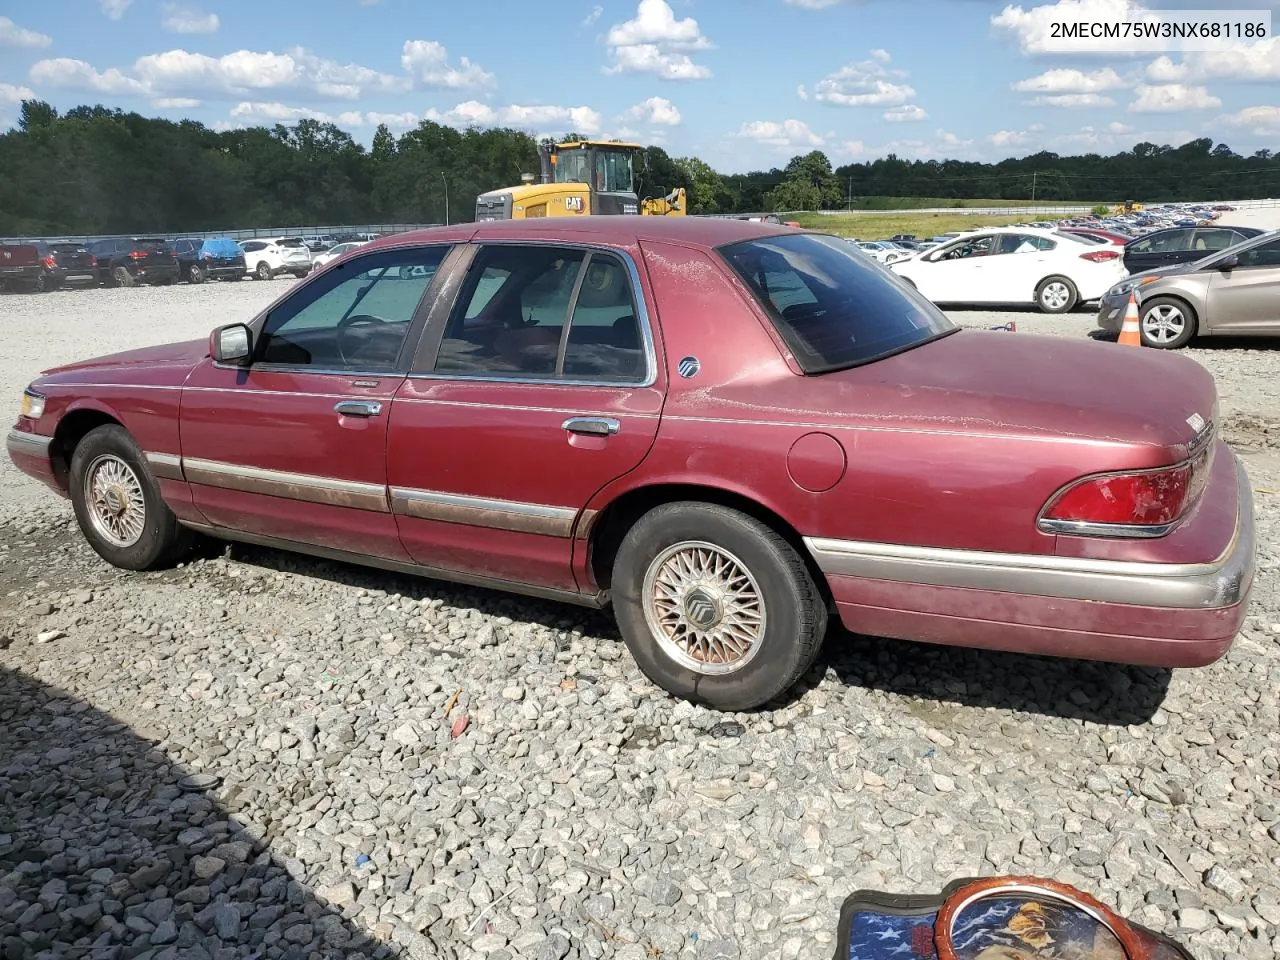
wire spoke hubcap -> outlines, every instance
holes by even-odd
[[[106,540],[117,547],[130,547],[139,540],[145,528],[146,510],[142,486],[132,467],[116,455],[106,454],[95,459],[85,474],[85,500],[90,520],[96,532]]]
[[[766,627],[766,609],[758,583],[742,561],[725,549],[703,541],[688,541],[672,545],[653,559],[646,573],[643,590],[645,620],[663,652],[685,668],[704,675],[724,675],[740,670],[758,654]]]

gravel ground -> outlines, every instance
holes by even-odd
[[[214,548],[174,571],[131,576],[104,566],[84,544],[65,505],[7,467],[0,474],[0,957],[537,957],[828,957],[840,899],[858,887],[934,891],[956,876],[1026,871],[1078,884],[1138,921],[1180,937],[1202,959],[1280,955],[1280,453],[1275,448],[1277,347],[1259,343],[1192,350],[1218,378],[1232,438],[1241,445],[1257,489],[1261,568],[1248,625],[1227,658],[1205,669],[1172,673],[923,646],[838,634],[792,701],[759,715],[723,716],[666,698],[641,677],[605,616],[250,548]],[[12,398],[43,365],[206,331],[246,315],[291,281],[23,296],[0,299],[8,343],[0,383]],[[960,323],[1084,337],[1091,317],[958,311]]]

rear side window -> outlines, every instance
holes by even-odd
[[[250,241],[245,243],[244,243],[242,248],[244,252],[257,252],[263,250],[267,245],[261,241]]]
[[[806,373],[815,374],[854,366],[907,350],[958,329],[937,307],[837,238],[813,234],[790,234],[742,242],[722,247],[719,252],[751,290]]]

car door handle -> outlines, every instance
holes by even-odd
[[[334,405],[335,412],[342,416],[365,417],[371,417],[378,416],[382,409],[382,403],[373,401],[341,401]]]
[[[594,436],[608,436],[616,434],[620,431],[620,423],[617,419],[602,417],[573,417],[563,421],[562,428],[569,433]]]

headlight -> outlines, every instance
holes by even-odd
[[[1108,292],[1108,296],[1126,296],[1135,292],[1138,288],[1162,279],[1163,278],[1157,275],[1143,276],[1129,278],[1116,285]]]
[[[43,416],[46,397],[29,389],[23,392],[21,408],[21,416],[26,418],[37,419]]]

